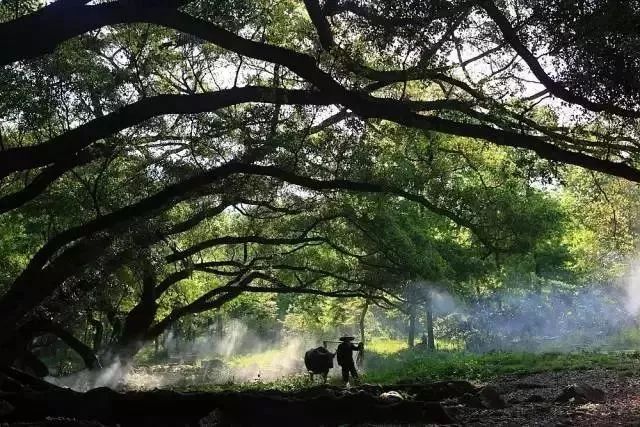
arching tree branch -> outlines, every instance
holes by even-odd
[[[13,172],[35,168],[58,162],[58,174],[75,166],[68,158],[98,140],[109,136],[156,116],[166,114],[189,114],[213,111],[233,105],[250,102],[262,102],[286,104],[323,105],[332,103],[331,99],[321,94],[308,91],[288,90],[257,86],[227,89],[210,93],[187,95],[160,95],[141,99],[114,112],[92,120],[44,143],[0,151],[0,179]]]
[[[488,15],[496,24],[507,42],[525,62],[536,77],[551,94],[567,102],[581,106],[588,110],[596,112],[604,112],[624,117],[640,118],[640,111],[625,109],[614,105],[597,103],[589,100],[570,91],[554,80],[548,75],[534,55],[524,44],[518,36],[516,31],[505,16],[495,4],[493,0],[480,0],[478,2]]]
[[[397,101],[376,99],[347,89],[333,79],[330,75],[319,68],[312,57],[292,50],[268,44],[245,39],[205,21],[171,8],[148,8],[134,7],[124,8],[119,1],[82,8],[102,8],[109,11],[105,15],[93,16],[94,24],[101,26],[118,22],[149,22],[178,30],[196,36],[241,55],[285,66],[313,85],[328,97],[320,102],[338,103],[365,117],[386,119],[408,126],[455,135],[487,140],[496,144],[532,150],[545,159],[571,164],[640,182],[640,172],[635,168],[625,164],[596,158],[586,154],[570,151],[557,146],[538,136],[506,131],[489,126],[464,123],[419,115],[409,107]],[[619,114],[629,116],[625,110],[620,110]],[[0,172],[5,167],[0,161]]]

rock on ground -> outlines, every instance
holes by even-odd
[[[597,403],[605,401],[605,394],[603,390],[593,387],[588,384],[573,384],[564,388],[561,394],[556,398],[556,402],[570,402],[579,404],[590,403],[588,402]]]
[[[488,384],[479,391],[478,396],[482,404],[485,408],[492,409],[501,409],[507,407],[506,403],[496,388]]]

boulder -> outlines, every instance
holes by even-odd
[[[485,408],[492,409],[499,409],[506,408],[507,404],[502,397],[498,391],[494,386],[488,385],[479,390],[478,396],[482,404]]]
[[[389,391],[384,393],[383,393],[379,396],[381,400],[391,401],[389,402],[405,400],[404,396],[399,392],[397,391]]]
[[[584,384],[575,384],[565,387],[559,396],[554,400],[557,402],[571,402],[581,404],[592,402],[594,403],[603,402],[605,398],[605,394],[602,390],[583,383]]]
[[[214,409],[211,413],[199,420],[198,427],[214,427],[223,425],[228,424],[228,420],[226,420],[223,412],[219,409]]]
[[[477,394],[467,393],[463,394],[458,400],[460,404],[470,407],[475,408],[484,408],[484,407],[481,400]]]

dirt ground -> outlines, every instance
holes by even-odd
[[[477,426],[563,426],[567,425],[584,426],[640,426],[640,373],[624,373],[602,369],[551,372],[520,376],[507,376],[496,379],[488,383],[497,388],[509,406],[503,409],[477,409],[462,405],[453,400],[443,402],[445,407],[457,418],[462,425]],[[554,402],[555,398],[561,394],[563,388],[573,383],[585,383],[605,391],[605,402],[580,404],[569,402],[564,403]]]

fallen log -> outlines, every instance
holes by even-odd
[[[15,409],[5,420],[11,422],[39,421],[49,417],[70,418],[80,420],[95,420],[106,425],[137,426],[172,426],[199,425],[199,421],[215,411],[220,424],[251,425],[331,425],[361,423],[406,423],[451,424],[456,421],[439,403],[418,400],[388,401],[364,390],[351,391],[327,389],[323,392],[316,390],[314,395],[305,391],[298,393],[285,393],[269,391],[255,392],[187,393],[160,391],[118,393],[106,388],[98,388],[85,393],[79,393],[68,390],[46,391],[25,391],[14,393],[1,393],[0,398],[10,403]]]

